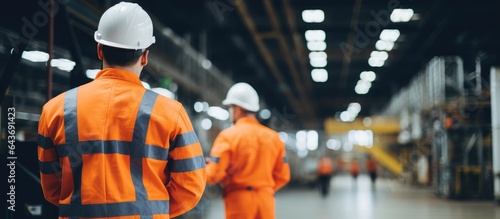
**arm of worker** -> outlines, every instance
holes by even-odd
[[[210,154],[210,158],[207,159],[207,184],[215,184],[223,180],[227,175],[226,169],[228,168],[229,163],[231,154],[230,151],[230,144],[222,132],[216,139],[211,150]]]
[[[170,196],[170,217],[175,217],[185,213],[195,207],[202,197],[206,184],[206,173],[205,162],[201,146],[195,133],[192,127],[192,125],[183,107],[179,110],[178,125],[178,130],[175,131],[175,136],[170,144],[168,170],[170,176],[170,180],[166,187]]]
[[[284,143],[278,138],[276,142],[276,144],[280,145],[280,154],[275,164],[273,172],[273,176],[275,183],[274,187],[274,191],[277,191],[287,184],[290,180],[290,168],[288,163],[286,159],[286,151]]]
[[[52,140],[48,129],[47,122],[46,114],[43,109],[39,122],[38,131],[37,147],[40,172],[41,185],[44,196],[47,201],[57,206],[59,205],[59,201],[61,189],[61,168],[58,156],[54,145]]]

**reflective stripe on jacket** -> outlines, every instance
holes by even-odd
[[[277,132],[262,125],[254,118],[245,117],[238,120],[234,126],[221,132],[217,137],[211,151],[211,157],[214,162],[207,164],[208,184],[214,184],[220,182],[226,191],[237,189],[244,189],[251,187],[256,189],[264,187],[268,187],[276,191],[290,181],[290,169],[286,159],[285,145],[280,139]]]
[[[143,216],[158,218],[166,218],[178,216],[193,208],[199,201],[205,188],[206,178],[205,164],[201,148],[186,112],[179,102],[157,94],[143,87],[138,77],[129,72],[117,69],[106,68],[99,73],[94,81],[66,92],[52,99],[44,106],[39,124],[38,155],[42,188],[47,201],[59,206],[59,217],[80,218],[101,218],[123,216],[119,218],[139,218]]]

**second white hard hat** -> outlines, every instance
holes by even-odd
[[[106,10],[100,19],[98,29],[95,33],[94,36],[95,41],[104,45],[125,49],[145,49],[155,42],[155,38],[153,35],[153,26],[151,18],[149,16],[138,4],[126,2],[121,2]]]
[[[241,107],[246,110],[253,112],[257,112],[260,108],[259,103],[259,98],[257,93],[253,87],[246,83],[242,82],[234,85],[230,88],[227,94],[226,99],[221,102],[225,105],[236,105]]]

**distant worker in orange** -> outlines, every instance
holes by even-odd
[[[290,169],[286,159],[285,145],[281,140],[277,132],[260,124],[256,118],[256,113],[260,108],[258,94],[248,83],[237,83],[230,88],[225,99],[222,103],[229,106],[230,117],[234,125],[220,133],[216,138],[210,154],[211,158],[206,158],[207,164],[208,184],[220,183],[223,188],[223,195],[225,207],[225,218],[230,219],[271,219],[275,218],[275,202],[274,193],[288,183],[290,179]]]
[[[356,180],[359,174],[360,170],[360,165],[358,160],[356,159],[358,158],[354,158],[351,162],[350,164],[349,171],[354,180]]]
[[[181,215],[195,207],[201,198],[206,185],[206,172],[202,149],[184,107],[178,102],[144,88],[139,77],[143,68],[148,62],[149,46],[155,42],[151,18],[138,4],[121,2],[106,10],[100,20],[95,36],[98,58],[102,60],[103,68],[97,75],[94,81],[65,92],[50,100],[43,107],[38,126],[38,156],[40,167],[41,186],[46,200],[59,207],[59,219],[78,218],[112,218],[116,219],[133,218],[144,218],[167,219]]]
[[[374,184],[375,186],[375,182],[377,177],[377,163],[375,159],[371,156],[369,156],[366,162],[366,168],[371,180],[373,186]]]
[[[332,159],[325,155],[320,158],[320,159],[318,163],[317,171],[318,175],[318,184],[320,188],[320,192],[324,198],[329,192],[330,182],[334,169],[334,167]]]

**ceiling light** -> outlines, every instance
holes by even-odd
[[[328,73],[326,69],[313,69],[311,72],[311,76],[313,80],[313,81],[318,82],[326,82],[328,79]]]
[[[199,113],[203,111],[203,103],[202,103],[198,101],[199,102],[195,102],[194,106],[194,110]]]
[[[362,86],[368,89],[372,88],[371,87],[371,82],[363,80],[358,80],[357,85]]]
[[[214,106],[210,107],[209,106],[207,113],[208,115],[216,119],[224,121],[225,120],[229,119],[229,112],[226,110],[220,107]]]
[[[69,72],[73,70],[73,69],[76,64],[76,63],[70,60],[61,58],[59,59],[52,59],[51,62],[51,66],[56,67],[61,70]]]
[[[341,121],[346,122],[352,121],[354,120],[354,116],[349,112],[347,111],[343,111],[340,115],[340,117]]]
[[[336,151],[339,150],[341,148],[341,144],[339,140],[335,139],[329,139],[328,141],[327,139],[326,146],[328,148]]]
[[[96,76],[100,70],[101,69],[87,69],[86,72],[86,76],[91,79],[95,79]]]
[[[326,37],[326,33],[322,30],[307,30],[305,33],[305,37],[307,41],[325,41]]]
[[[323,41],[313,41],[311,42],[307,42],[307,48],[311,51],[320,51],[325,50],[327,46],[325,42]]]
[[[321,10],[304,10],[302,13],[302,19],[307,23],[320,23],[324,21],[325,15],[323,11]]]
[[[22,58],[23,58],[32,62],[44,62],[48,61],[50,55],[44,52],[38,51],[24,51],[22,54]]]
[[[202,120],[201,123],[201,127],[205,130],[209,130],[212,126],[212,121],[210,119],[206,118]]]
[[[307,136],[307,132],[303,130],[301,130],[296,133],[296,147],[299,151],[304,150],[306,150],[307,146],[307,140],[306,142]]]
[[[365,87],[358,85],[356,85],[355,90],[356,93],[359,94],[367,94],[369,90],[370,89],[368,89]]]
[[[384,61],[388,59],[388,53],[384,51],[374,51],[371,53],[371,57],[377,59],[383,60]]]
[[[398,38],[400,35],[400,34],[399,30],[395,29],[386,29],[382,31],[380,35],[380,40],[387,41],[395,42]]]
[[[310,60],[310,62],[311,66],[319,68],[322,68],[326,66],[327,64],[327,60],[325,59],[314,59]]]
[[[271,111],[267,109],[264,109],[260,111],[259,114],[260,117],[265,120],[269,119],[271,116]]]
[[[327,54],[324,52],[310,52],[309,55],[309,57],[311,60],[316,59],[325,59],[326,61],[327,57]]]
[[[390,41],[388,41],[378,40],[375,45],[377,50],[381,50],[390,51],[392,50],[394,46],[394,42]]]
[[[353,102],[354,103],[350,103],[348,107],[348,110],[347,111],[355,114],[359,113],[361,109],[361,105],[359,103]]]
[[[376,74],[372,71],[363,71],[360,75],[360,79],[367,81],[373,82],[376,78]]]
[[[211,68],[212,64],[210,60],[206,59],[205,58],[202,62],[202,67],[207,70]]]
[[[307,144],[306,146],[308,150],[313,151],[317,149],[318,147],[318,142],[319,138],[318,136],[318,132],[313,130],[311,130],[307,132]]]
[[[394,9],[390,16],[391,21],[394,22],[406,22],[410,21],[413,15],[414,15],[414,11],[411,9]]]
[[[370,58],[369,58],[368,62],[371,67],[380,67],[384,65],[385,61],[383,60],[377,59],[372,57]]]

